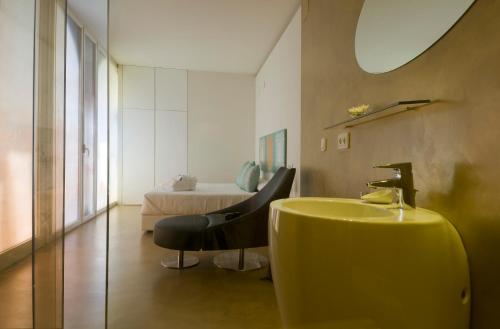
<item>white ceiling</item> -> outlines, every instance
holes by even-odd
[[[116,61],[122,64],[177,68],[197,70],[256,74],[262,64],[299,6],[300,0],[110,0],[110,52]]]

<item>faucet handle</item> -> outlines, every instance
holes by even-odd
[[[404,162],[400,163],[395,163],[379,165],[374,166],[374,168],[389,168],[400,171],[401,172],[411,172],[412,170],[412,166],[411,162]]]

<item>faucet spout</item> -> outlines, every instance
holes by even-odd
[[[402,187],[401,180],[399,179],[386,179],[384,180],[371,181],[366,184],[370,188],[400,188]]]

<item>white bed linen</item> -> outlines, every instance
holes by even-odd
[[[143,225],[143,230],[152,230],[155,222],[163,217],[179,215],[203,214],[227,207],[245,200],[252,196],[254,193],[243,191],[235,183],[198,183],[195,191],[180,191],[174,192],[171,187],[160,186],[145,194],[141,210]]]

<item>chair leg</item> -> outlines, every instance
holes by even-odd
[[[259,254],[251,252],[245,252],[245,249],[235,250],[221,253],[214,257],[213,261],[216,266],[220,268],[225,269],[237,271],[249,271],[259,269],[266,265],[267,265],[267,258]]]
[[[168,256],[164,259],[161,261],[161,265],[166,268],[173,269],[179,269],[179,270],[188,268],[193,267],[199,264],[199,260],[197,257],[184,255],[184,251],[183,250],[179,250],[177,256]]]
[[[181,269],[184,267],[184,251],[182,250],[178,252],[177,262],[177,266],[180,270]]]
[[[239,271],[243,271],[244,270],[245,260],[245,252],[243,248],[239,250],[238,268]]]

